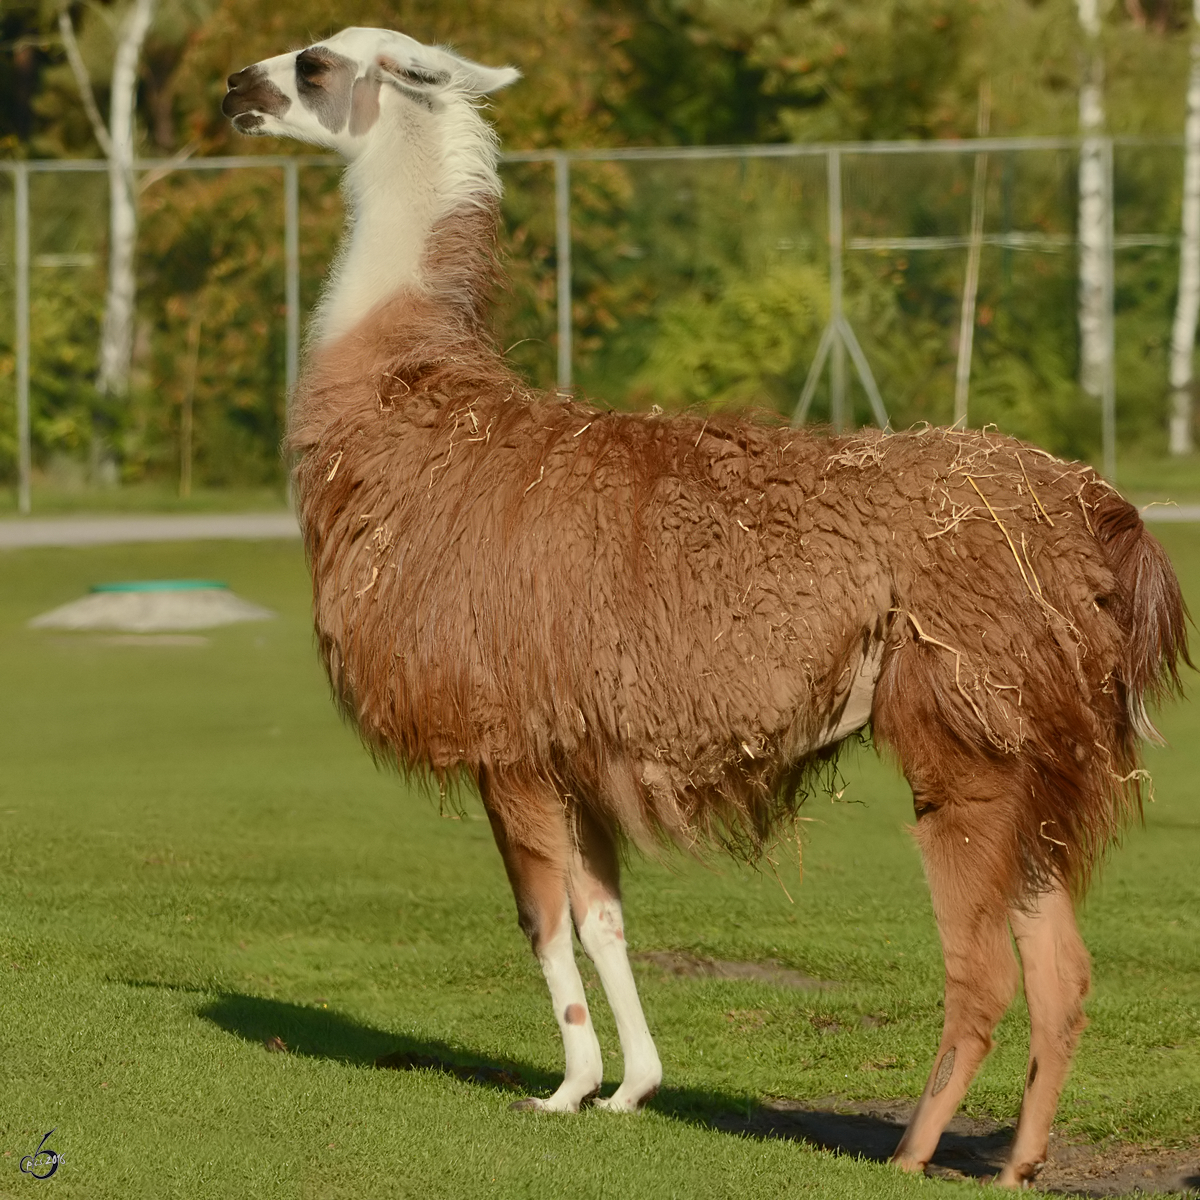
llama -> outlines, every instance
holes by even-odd
[[[1090,968],[1073,909],[1100,854],[1142,802],[1137,739],[1156,736],[1143,702],[1176,689],[1187,653],[1184,607],[1170,563],[1133,508],[1091,470],[996,434],[936,429],[830,437],[735,415],[627,415],[532,390],[510,370],[488,334],[498,199],[495,137],[478,110],[484,97],[518,78],[393,32],[357,28],[234,73],[222,108],[242,133],[289,136],[342,153],[351,223],[312,328],[290,430],[298,503],[312,575],[317,642],[337,701],[372,750],[402,767],[476,782],[514,893],[519,921],[543,969],[564,1046],[564,1081],[549,1098],[518,1101],[523,1108],[574,1113],[585,1100],[613,1111],[634,1111],[657,1090],[663,1074],[627,959],[619,885],[619,847],[712,843],[753,856],[848,737],[865,728],[906,774],[945,959],[945,1024],[928,1082],[893,1158],[906,1171],[926,1167],[1020,982],[1009,930],[1020,954],[1031,1023],[1028,1068],[1016,1137],[1000,1182],[1027,1185],[1046,1158],[1050,1126],[1081,1029]],[[598,1100],[603,1061],[574,955],[572,928],[596,967],[618,1028],[625,1075],[613,1095]]]

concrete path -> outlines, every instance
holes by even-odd
[[[1200,521],[1200,505],[1182,505],[1155,503],[1142,508],[1142,519],[1147,522],[1195,522]]]
[[[147,516],[90,516],[12,519],[0,520],[0,550],[39,546],[81,546],[120,543],[223,539],[242,540],[284,539],[299,538],[300,532],[294,515],[288,512],[268,513],[155,515]]]
[[[0,549],[40,546],[80,546],[119,543],[224,539],[251,540],[299,538],[300,530],[292,513],[271,513],[157,515],[153,516],[92,516],[13,519],[0,520]],[[1148,522],[1200,522],[1200,505],[1172,505],[1156,504],[1143,509],[1143,517]]]

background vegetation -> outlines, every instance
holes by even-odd
[[[229,70],[353,22],[386,24],[488,61],[516,63],[525,77],[491,112],[507,149],[971,136],[985,84],[994,135],[1074,135],[1082,59],[1074,0],[534,0],[319,4],[304,0],[272,13],[250,0],[163,0],[144,58],[138,120],[145,155],[288,154],[298,148],[236,137],[218,111]],[[284,385],[282,203],[279,171],[173,174],[149,183],[141,194],[140,311],[132,395],[103,401],[92,388],[106,247],[102,177],[34,176],[34,439],[40,477],[58,491],[85,486],[110,459],[124,482],[170,483],[178,474],[180,408],[189,385],[188,331],[197,329],[195,480],[204,487],[279,487]],[[576,379],[582,391],[616,405],[755,404],[787,411],[795,404],[827,310],[824,176],[816,159],[789,163],[595,164],[574,171]],[[986,230],[1059,233],[1066,243],[1055,253],[984,249],[971,416],[1070,456],[1097,455],[1099,414],[1077,385],[1074,155],[994,154],[989,163]],[[1116,232],[1158,237],[1118,252],[1117,385],[1121,453],[1127,460],[1157,459],[1165,445],[1166,351],[1176,286],[1181,150],[1164,143],[1117,148]],[[895,425],[950,419],[964,251],[853,251],[847,255],[849,313],[878,378]],[[1,14],[0,149],[10,157],[98,155],[59,42],[52,0],[14,0]],[[1103,33],[1109,130],[1117,136],[1173,138],[1182,132],[1191,8],[1182,0],[1124,0],[1108,4]],[[551,170],[533,165],[507,168],[504,243],[511,286],[499,299],[498,336],[516,364],[542,386],[554,384],[554,249]],[[846,160],[847,236],[963,235],[969,222],[971,155]],[[303,304],[312,305],[342,223],[334,170],[302,172]],[[119,0],[99,0],[71,9],[103,109]],[[14,472],[10,273],[7,247],[0,258],[0,480]],[[10,245],[11,196],[0,189],[0,246]],[[828,413],[822,390],[812,415]]]

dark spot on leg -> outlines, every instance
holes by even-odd
[[[540,1109],[541,1103],[537,1098],[531,1097],[526,1098],[513,1102],[509,1107],[511,1111],[536,1111]]]
[[[1032,1087],[1036,1079],[1038,1072],[1038,1062],[1036,1057],[1031,1060],[1026,1087],[1028,1089]]]
[[[581,1025],[585,1022],[587,1015],[586,1008],[581,1004],[573,1003],[568,1005],[564,1013],[564,1019],[567,1024],[572,1025]]]
[[[953,1073],[956,1054],[955,1047],[951,1047],[941,1059],[936,1073],[932,1090],[932,1095],[937,1095],[947,1086]]]

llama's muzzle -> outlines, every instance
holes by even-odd
[[[227,83],[228,91],[222,102],[222,113],[231,119],[237,131],[248,134],[259,132],[264,124],[264,116],[282,117],[291,106],[291,100],[267,76],[261,66],[253,65],[229,76]]]

